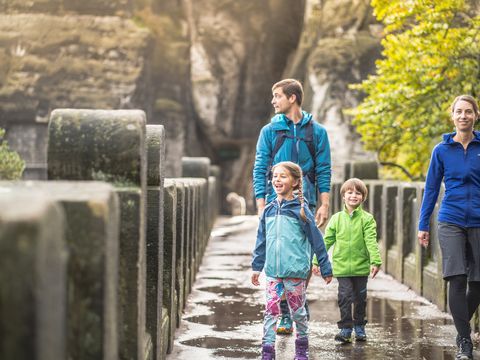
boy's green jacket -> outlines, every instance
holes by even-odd
[[[377,242],[376,223],[372,215],[363,210],[361,206],[353,211],[352,216],[349,215],[346,209],[333,215],[326,227],[324,239],[327,251],[334,244],[333,257],[333,274],[335,277],[368,276],[370,272],[370,265],[380,266],[382,262]],[[318,259],[314,258],[313,263],[316,265]]]

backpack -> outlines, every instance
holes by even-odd
[[[267,169],[267,181],[269,186],[271,183],[273,162],[276,155],[279,150],[283,144],[286,138],[290,138],[304,141],[308,148],[310,154],[313,161],[313,165],[311,169],[305,174],[313,185],[315,182],[315,149],[313,131],[313,121],[311,118],[306,125],[304,138],[287,134],[289,130],[276,130],[276,139],[274,148],[272,152],[270,163]]]

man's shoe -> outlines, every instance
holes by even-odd
[[[339,333],[335,336],[335,340],[345,344],[346,343],[351,343],[352,341],[352,329],[350,328],[342,328]]]
[[[459,338],[458,343],[458,351],[456,355],[456,359],[459,360],[469,360],[473,359],[473,344],[470,338]]]
[[[354,326],[355,336],[355,340],[358,341],[366,341],[367,339],[367,338],[364,325],[356,325]]]
[[[283,315],[276,331],[277,334],[285,335],[289,335],[293,333],[293,325],[291,317],[288,315]]]

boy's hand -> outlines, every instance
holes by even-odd
[[[372,279],[375,278],[375,277],[379,271],[379,267],[374,265],[372,266],[371,267],[371,275]]]
[[[324,280],[327,285],[331,282],[333,277],[331,275],[329,276],[323,277]]]
[[[318,265],[312,265],[312,272],[314,275],[319,276],[320,274],[320,270]]]
[[[260,272],[258,272],[254,271],[252,274],[251,279],[252,284],[255,286],[259,286],[260,284],[259,280]]]

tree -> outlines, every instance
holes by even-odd
[[[448,106],[458,94],[470,94],[477,98],[480,93],[480,21],[478,1],[454,0],[372,0],[375,17],[384,24],[383,58],[376,62],[377,71],[360,84],[351,87],[367,94],[359,106],[348,112],[354,116],[353,123],[361,135],[366,149],[375,151],[380,162],[393,163],[405,169],[414,179],[423,178],[427,170],[432,147],[441,140],[440,135],[445,132],[452,132],[453,125],[450,119]],[[405,178],[405,172],[393,171],[393,175],[400,178]]]
[[[16,152],[10,150],[8,144],[6,140],[4,140],[5,130],[0,128],[0,180],[15,180],[20,179],[24,170],[25,166],[25,162],[21,158]]]

